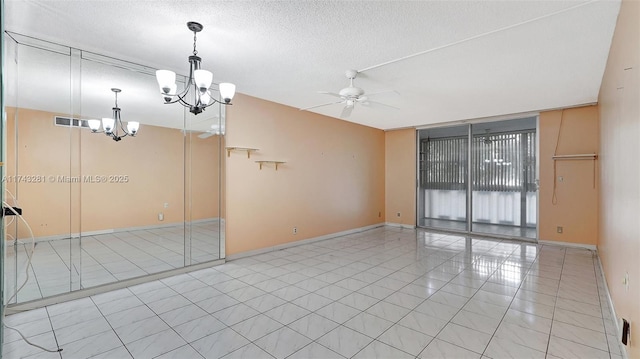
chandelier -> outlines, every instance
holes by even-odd
[[[120,93],[122,89],[115,88],[111,88],[111,90],[115,95],[115,106],[112,108],[113,112],[113,118],[102,118],[102,121],[95,119],[87,120],[92,133],[104,133],[115,141],[120,141],[123,137],[130,136],[134,137],[137,133],[139,128],[139,122],[133,121],[127,122],[126,129],[121,119],[120,112],[121,110],[118,106],[117,99],[118,93]],[[101,123],[104,131],[99,131]]]
[[[176,76],[175,72],[168,70],[160,70],[156,71],[156,76],[165,104],[179,103],[188,108],[190,112],[196,115],[200,113],[207,107],[217,103],[225,105],[231,105],[231,101],[235,93],[235,85],[230,83],[220,83],[218,87],[222,101],[219,101],[211,95],[211,88],[213,77],[212,72],[201,69],[201,58],[197,56],[196,43],[196,36],[198,32],[202,31],[203,27],[200,23],[194,22],[188,22],[187,26],[194,34],[193,55],[189,56],[190,69],[188,79],[182,92],[177,93]],[[195,89],[192,96],[194,103],[188,102],[187,96],[191,89]]]

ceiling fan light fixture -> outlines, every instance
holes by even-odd
[[[202,31],[203,26],[196,22],[187,22],[187,28],[194,33],[193,53],[188,59],[190,64],[189,75],[184,90],[179,93],[177,92],[176,75],[173,71],[165,70],[160,70],[156,71],[156,76],[165,104],[178,103],[189,108],[190,112],[196,115],[204,111],[205,108],[214,104],[219,103],[223,105],[231,105],[231,101],[235,93],[235,85],[229,84],[224,84],[228,88],[223,90],[223,84],[218,85],[222,100],[222,102],[212,97],[209,91],[213,83],[213,73],[209,71],[201,69],[201,58],[197,56],[196,41],[198,32]],[[195,93],[195,104],[189,103],[187,94],[193,89]],[[233,90],[229,92],[228,85],[232,86]]]

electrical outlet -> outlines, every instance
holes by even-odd
[[[297,234],[297,227],[293,227],[293,231],[292,232],[294,235]]]
[[[159,221],[163,221],[164,219],[164,215],[161,211],[158,215],[158,219]]]
[[[557,233],[562,234],[563,232],[563,228],[562,226],[558,226],[557,229]]]
[[[401,213],[399,212],[397,212],[397,217],[401,217]]]
[[[378,217],[381,217],[381,212],[379,212]]]
[[[170,203],[164,203],[163,207],[166,209],[167,207],[168,209],[169,204]]]

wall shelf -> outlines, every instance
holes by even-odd
[[[259,161],[254,161],[259,164],[259,169],[261,170],[263,166],[263,164],[274,164],[275,166],[275,170],[277,171],[279,166],[277,165],[287,163],[283,161],[274,161],[263,160]]]
[[[254,152],[258,151],[260,149],[255,148],[241,147],[226,147],[227,152],[227,156],[230,157],[230,153],[233,151],[245,151],[247,154],[247,158],[250,158],[251,153]]]
[[[552,156],[553,161],[554,160],[593,160],[597,159],[598,155],[594,153],[592,154],[581,154],[561,155],[556,155]]]

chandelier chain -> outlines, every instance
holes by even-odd
[[[194,31],[194,38],[193,51],[193,55],[195,56],[197,55],[196,44],[196,36],[197,32]]]

